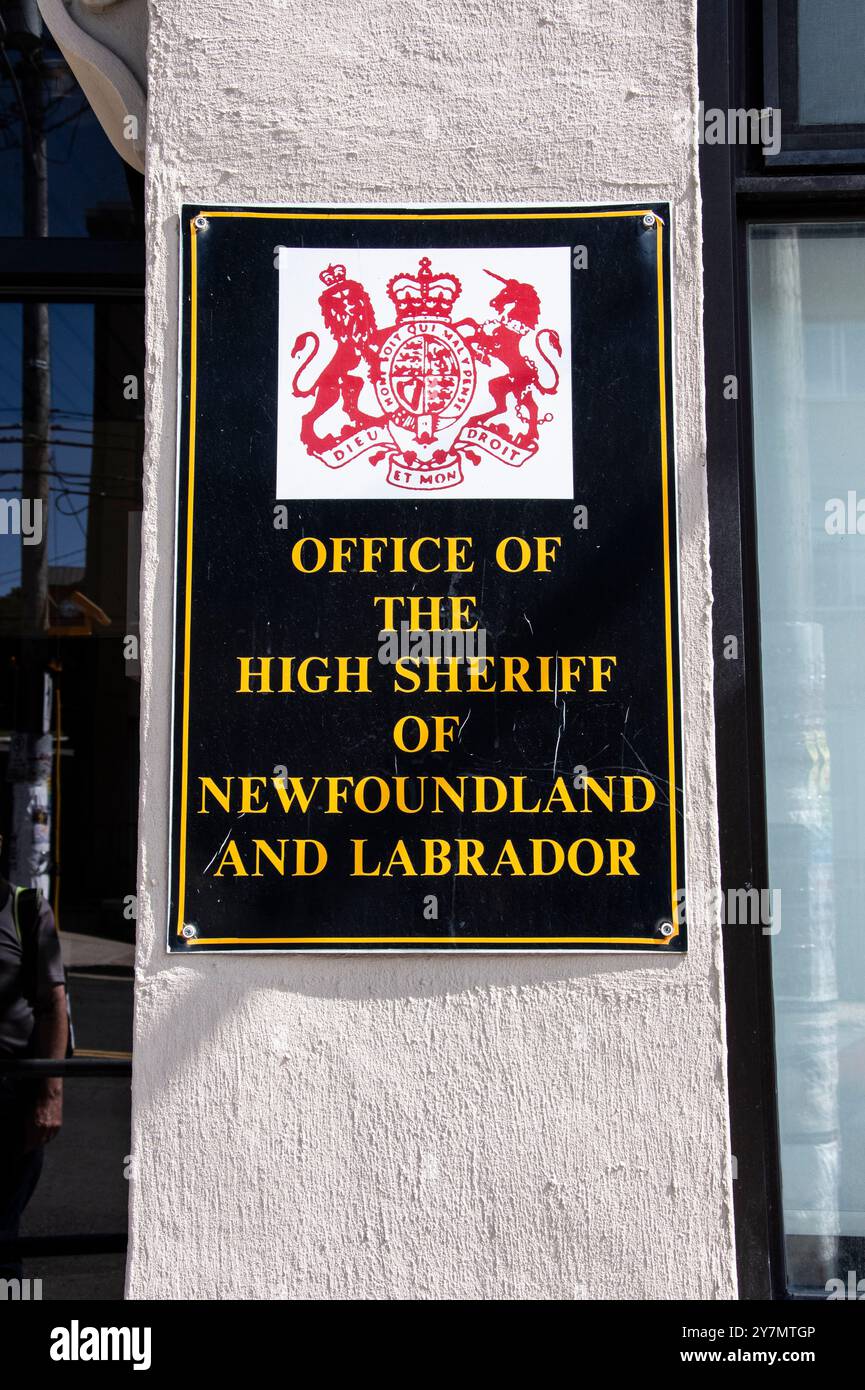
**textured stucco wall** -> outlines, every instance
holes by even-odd
[[[143,769],[129,1295],[134,1297],[539,1298],[735,1297],[719,931],[704,920],[694,926],[687,959],[592,957],[168,959],[164,953],[174,476],[178,204],[188,201],[585,201],[669,198],[675,206],[676,366],[690,881],[696,891],[716,884],[708,553],[702,411],[700,237],[696,148],[682,137],[681,111],[696,102],[695,2],[685,0],[441,0],[428,10],[384,0],[353,4],[316,0],[151,0],[148,165],[148,421],[143,587],[144,661]]]

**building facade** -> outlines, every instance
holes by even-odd
[[[141,541],[141,755],[128,1294],[132,1299],[729,1299],[814,1294],[855,1266],[865,1233],[861,1162],[863,966],[856,889],[863,856],[856,811],[862,779],[854,725],[862,676],[852,655],[860,610],[856,476],[865,315],[858,288],[865,223],[861,95],[842,55],[865,44],[857,7],[838,3],[823,28],[815,5],[578,0],[523,6],[448,0],[425,15],[379,0],[352,9],[317,3],[41,0],[39,8],[118,152],[144,166],[146,237],[146,414]],[[669,203],[679,614],[688,931],[687,954],[167,955],[178,448],[181,207],[468,208],[632,205]]]

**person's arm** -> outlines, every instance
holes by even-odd
[[[68,1038],[68,1023],[65,986],[57,984],[53,986],[49,994],[37,1010],[35,1033],[35,1057],[61,1060],[65,1058]],[[27,1127],[26,1145],[29,1149],[47,1143],[57,1135],[62,1125],[63,1083],[61,1077],[46,1077],[41,1079]]]

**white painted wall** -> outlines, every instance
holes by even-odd
[[[709,577],[702,402],[700,235],[696,149],[683,138],[680,113],[696,101],[695,2],[688,0],[441,0],[427,10],[390,0],[151,0],[148,163],[148,423],[143,585],[144,701],[131,1239],[128,1291],[135,1298],[731,1298],[735,1293],[719,929],[696,922],[687,959],[580,957],[168,959],[165,952],[175,420],[178,206],[180,202],[583,201],[669,198],[675,206],[678,440],[690,881],[696,893],[716,887]]]

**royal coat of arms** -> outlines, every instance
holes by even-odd
[[[382,282],[388,303],[377,302],[349,260],[320,263],[317,301],[321,321],[296,332],[290,345],[292,397],[303,405],[295,436],[306,455],[332,471],[354,465],[376,470],[391,487],[417,493],[437,493],[462,486],[469,471],[490,462],[521,470],[535,459],[551,421],[563,378],[563,331],[548,320],[536,285],[497,269],[494,252],[472,272],[474,313],[460,313],[465,285],[448,265],[448,252],[417,255],[416,269],[398,271]]]

